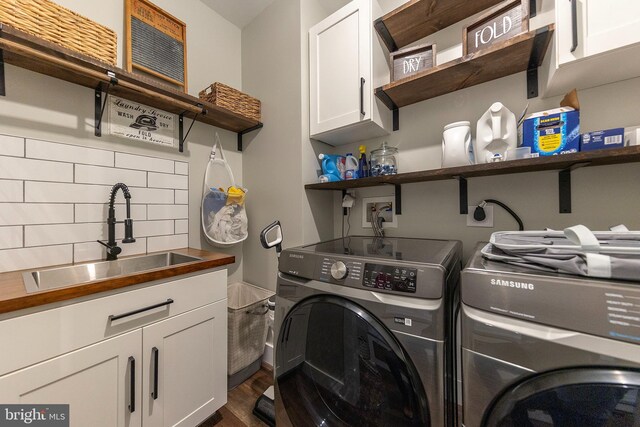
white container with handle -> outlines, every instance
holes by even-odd
[[[442,143],[442,167],[464,166],[473,164],[472,143],[470,121],[460,121],[446,125],[444,128]]]
[[[476,139],[474,145],[474,150],[476,163],[480,164],[500,160],[504,160],[507,150],[517,148],[517,125],[515,115],[500,102],[495,102],[483,115],[477,123]]]

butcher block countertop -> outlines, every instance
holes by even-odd
[[[25,271],[42,270],[67,266],[73,264],[55,266],[51,266],[14,272],[0,273],[0,313],[4,313],[85,296],[97,293],[186,274],[231,264],[235,262],[235,257],[230,255],[189,248],[169,251],[200,258],[201,260],[124,275],[59,288],[27,293],[22,274]]]

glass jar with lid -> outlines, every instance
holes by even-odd
[[[389,146],[385,140],[379,149],[373,150],[371,153],[371,157],[370,164],[371,162],[370,172],[371,176],[393,175],[398,173],[398,149],[394,147]]]

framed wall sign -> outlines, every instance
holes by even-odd
[[[412,75],[426,69],[436,66],[436,44],[428,44],[408,48],[391,53],[391,60],[392,64],[391,73],[391,81],[395,81]]]
[[[186,26],[183,22],[146,0],[125,0],[126,67],[128,71],[137,70],[169,83],[187,93],[187,65]]]
[[[175,115],[161,110],[114,96],[109,96],[108,104],[109,116],[109,134],[130,139],[173,147],[175,139]]]
[[[470,54],[489,47],[497,43],[502,42],[524,32],[527,32],[529,28],[529,0],[513,0],[498,5],[494,8],[490,9],[473,23],[463,28],[463,55]]]

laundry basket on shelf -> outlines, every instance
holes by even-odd
[[[228,389],[232,389],[243,382],[260,369],[262,357],[264,352],[268,326],[268,314],[269,310],[268,299],[273,296],[274,292],[243,282],[236,282],[228,285]]]

